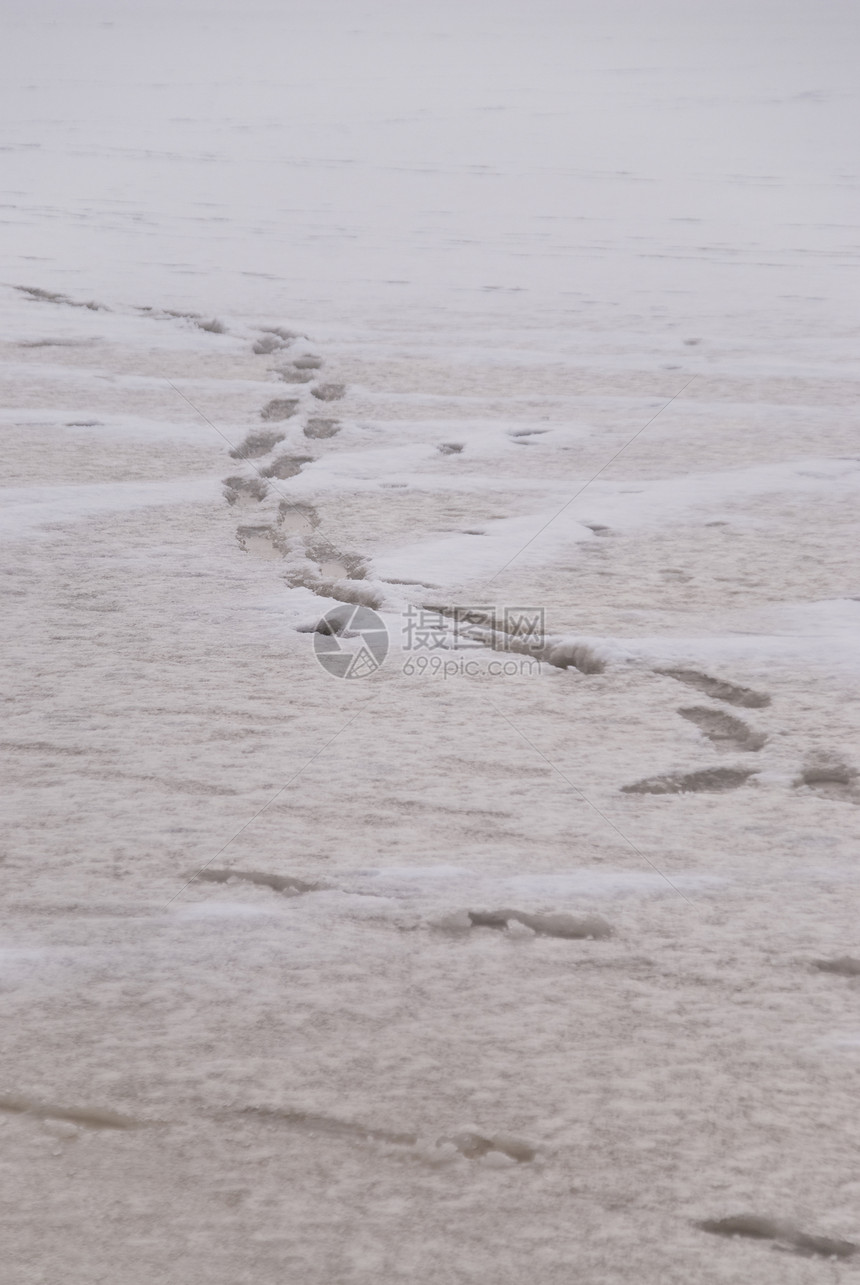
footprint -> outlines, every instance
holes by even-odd
[[[290,367],[282,367],[273,372],[285,383],[294,384],[303,384],[311,382],[314,377],[313,373]]]
[[[507,930],[511,922],[522,924],[537,935],[567,939],[602,939],[611,936],[613,930],[606,920],[596,915],[577,917],[561,912],[551,912],[534,914],[511,909],[503,909],[495,911],[461,911],[437,921],[434,926],[448,932],[461,932],[477,927],[485,927],[497,930]]]
[[[736,1215],[717,1220],[704,1220],[695,1224],[699,1229],[709,1233],[729,1237],[740,1237],[773,1241],[775,1246],[786,1251],[804,1256],[819,1256],[834,1259],[844,1259],[852,1257],[857,1251],[857,1247],[853,1242],[805,1234],[788,1223],[782,1223],[756,1215]]]
[[[340,432],[340,422],[334,419],[310,417],[304,429],[305,436],[312,439],[324,439],[333,437]]]
[[[269,421],[280,421],[290,418],[296,414],[299,404],[298,399],[272,399],[262,409],[260,413],[262,419]]]
[[[281,327],[268,327],[259,329],[263,337],[254,343],[252,350],[256,355],[269,355],[274,352],[282,350],[290,345],[295,339],[301,337],[296,333]]]
[[[438,446],[438,451],[444,455],[458,454],[462,452],[464,448],[463,444],[457,443],[445,443]]]
[[[534,1160],[537,1154],[537,1148],[524,1140],[505,1134],[486,1135],[470,1130],[437,1139],[435,1146],[420,1148],[419,1134],[371,1127],[325,1115],[286,1108],[246,1108],[242,1114],[276,1121],[304,1134],[363,1142],[369,1141],[409,1148],[419,1148],[417,1159],[424,1152],[424,1158],[431,1160],[456,1152],[468,1160],[481,1159],[491,1153],[498,1153],[517,1163],[527,1163]]]
[[[248,478],[240,476],[232,476],[224,479],[224,497],[230,505],[240,504],[244,505],[262,501],[268,492],[268,484],[259,477]]]
[[[737,789],[745,783],[754,773],[752,769],[730,768],[712,768],[685,774],[672,774],[644,779],[621,788],[621,792],[632,794],[672,794],[692,792],[720,792]]]
[[[64,1107],[17,1095],[2,1095],[0,1099],[0,1110],[10,1113],[31,1115],[43,1119],[60,1120],[93,1128],[118,1129],[132,1129],[140,1126],[140,1122],[115,1112],[92,1108]]]
[[[766,735],[752,731],[741,719],[704,707],[679,708],[679,714],[699,728],[718,748],[736,751],[758,752],[767,741]]]
[[[271,526],[240,526],[237,530],[237,538],[243,551],[264,560],[280,560],[284,555],[284,551],[278,548],[275,542],[276,534]]]
[[[82,302],[74,301],[62,293],[47,291],[40,288],[23,286],[15,286],[14,289],[27,295],[32,301],[49,302],[80,308],[85,308],[89,310],[109,312],[110,310],[105,306],[92,301]]]
[[[302,370],[317,370],[321,368],[323,364],[323,359],[317,355],[307,355],[298,357],[294,359],[292,364],[294,368]]]
[[[608,526],[598,523],[584,522],[582,524],[596,535],[601,536],[605,536],[610,534],[611,530]]]
[[[229,452],[230,456],[235,459],[249,459],[258,458],[268,454],[278,443],[284,440],[286,433],[276,430],[251,431],[240,445]]]
[[[804,786],[822,797],[860,805],[860,788],[858,788],[858,771],[836,760],[811,764],[804,769],[795,784],[796,788]]]
[[[255,341],[252,347],[252,352],[256,355],[269,355],[288,346],[286,342],[274,334],[266,334],[262,338]]]
[[[233,880],[242,881],[269,888],[276,892],[291,896],[317,890],[323,886],[317,883],[310,883],[292,876],[280,875],[254,871],[243,871],[232,869],[219,869],[207,868],[194,873],[194,880],[206,881],[223,884]]]
[[[813,960],[813,966],[819,970],[843,976],[852,977],[860,977],[860,959],[846,955],[829,960]]]
[[[660,674],[671,678],[702,691],[708,696],[736,706],[751,708],[762,708],[771,704],[770,696],[705,675],[696,671],[683,668],[674,668],[654,671]]]
[[[308,505],[292,504],[288,501],[282,500],[279,506],[277,522],[280,529],[284,534],[310,534],[319,524],[319,518],[314,508]]]
[[[320,401],[329,402],[342,399],[345,395],[346,390],[345,385],[338,383],[325,383],[317,386],[311,390],[312,395]]]
[[[285,479],[295,476],[300,473],[303,465],[314,462],[314,457],[301,455],[297,456],[282,455],[262,471],[262,477],[269,478]]]

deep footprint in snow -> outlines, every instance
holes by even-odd
[[[632,794],[671,794],[708,792],[712,793],[733,790],[742,786],[754,773],[753,769],[729,768],[712,768],[684,774],[670,774],[644,779],[629,785],[621,787],[621,792]]]
[[[308,534],[318,527],[321,522],[314,506],[298,503],[293,503],[283,498],[279,505],[277,523],[282,533],[289,534]]]
[[[732,1238],[746,1238],[772,1241],[775,1247],[803,1256],[818,1256],[833,1259],[848,1259],[856,1253],[858,1248],[853,1242],[806,1234],[787,1223],[783,1223],[756,1215],[736,1215],[717,1220],[703,1220],[695,1224],[699,1229],[709,1233]]]
[[[795,783],[795,787],[807,787],[820,796],[826,798],[860,805],[860,789],[857,770],[836,760],[811,764],[804,769]]]
[[[339,420],[319,417],[310,417],[304,429],[305,436],[311,439],[325,439],[333,437],[340,432],[340,425]]]
[[[303,465],[314,462],[314,457],[305,455],[282,455],[271,464],[262,470],[262,476],[266,478],[273,478],[284,480],[297,475],[301,472]]]
[[[282,421],[292,417],[297,413],[299,403],[298,399],[272,399],[263,407],[260,413],[262,419],[269,421]]]
[[[740,719],[722,712],[704,707],[679,708],[679,714],[699,728],[706,737],[719,748],[735,751],[757,752],[763,747],[767,739],[765,735],[755,732]]]
[[[770,696],[695,671],[683,668],[659,669],[655,672],[696,688],[711,697],[736,706],[751,708],[764,708],[772,702]]]
[[[241,504],[241,505],[257,503],[263,500],[268,492],[267,482],[258,477],[249,478],[240,476],[232,476],[224,479],[224,497],[230,505]]]
[[[282,382],[290,384],[303,384],[311,382],[314,377],[314,373],[292,366],[278,368],[274,373]]]
[[[250,459],[259,458],[266,455],[280,442],[284,440],[285,433],[278,430],[261,430],[250,432],[242,443],[228,452],[233,459]]]
[[[276,543],[278,533],[270,526],[240,526],[237,530],[237,539],[242,550],[256,557],[266,560],[279,560],[284,556],[284,552]]]
[[[312,395],[320,401],[329,402],[342,399],[345,395],[346,390],[345,385],[338,383],[324,383],[314,387],[311,391]]]
[[[444,455],[461,454],[464,448],[463,444],[459,443],[443,443],[437,448],[440,453]]]
[[[276,892],[291,896],[317,890],[323,885],[302,880],[294,876],[280,875],[263,872],[238,870],[226,868],[206,868],[195,872],[193,877],[197,880],[223,884],[233,880],[246,882],[259,886],[267,887]]]
[[[254,343],[252,350],[255,355],[270,355],[289,346],[293,340],[299,337],[295,332],[279,327],[261,328],[261,333],[263,337]]]
[[[436,922],[436,927],[449,932],[461,932],[483,927],[501,931],[508,929],[511,923],[518,923],[529,929],[536,935],[572,940],[603,939],[612,935],[612,929],[608,922],[600,916],[594,915],[578,917],[562,912],[530,913],[508,908],[491,911],[459,911]]]

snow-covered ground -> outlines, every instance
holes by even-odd
[[[793,1285],[854,1279],[860,1247],[858,937],[860,517],[856,7],[841,0],[690,2],[292,0],[7,0],[0,58],[0,350],[5,651],[2,1002],[3,1267],[10,1285],[281,1285],[740,1282]],[[390,644],[382,666],[352,681],[326,672],[335,647],[358,652],[363,607],[383,620]],[[531,650],[509,630],[540,617],[546,636]],[[354,627],[339,636],[314,631],[330,609]],[[454,608],[472,610],[457,638]]]

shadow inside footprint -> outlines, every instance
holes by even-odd
[[[821,971],[849,977],[860,977],[860,959],[846,955],[829,960],[813,960],[813,966]]]
[[[831,799],[853,803],[860,803],[860,788],[858,788],[858,771],[842,763],[833,761],[808,765],[795,783],[796,787],[805,786],[820,796]]]
[[[224,479],[224,497],[230,505],[260,502],[264,499],[268,491],[267,483],[258,477],[248,478],[240,476],[232,476]]]
[[[738,1237],[772,1241],[776,1247],[804,1256],[819,1256],[834,1259],[848,1259],[857,1252],[857,1246],[853,1242],[806,1234],[790,1225],[756,1215],[736,1215],[717,1220],[704,1220],[695,1224],[699,1229],[712,1234],[733,1238]]]
[[[622,787],[622,792],[630,794],[674,794],[692,792],[722,792],[736,789],[743,785],[754,773],[752,769],[730,768],[713,768],[685,774],[670,774],[645,779]]]
[[[737,751],[757,752],[763,747],[767,739],[765,735],[753,731],[740,719],[722,712],[704,707],[680,708],[678,714],[699,728],[706,737],[719,748]]]
[[[335,419],[316,417],[310,417],[304,429],[305,436],[312,439],[325,439],[333,437],[340,432],[340,423]]]
[[[267,454],[280,442],[284,440],[285,433],[278,430],[260,430],[249,433],[241,444],[230,451],[230,456],[235,459],[250,459],[262,457]]]
[[[316,890],[321,886],[316,883],[308,882],[292,876],[272,874],[264,872],[235,870],[227,868],[221,869],[206,868],[195,873],[193,877],[196,880],[225,884],[232,880],[247,882],[259,886],[267,887],[276,892],[291,896]]]
[[[338,383],[325,383],[314,387],[311,391],[312,395],[317,399],[321,401],[328,402],[342,399],[345,395],[346,390],[345,385]]]
[[[751,708],[764,708],[772,702],[770,696],[685,668],[660,669],[655,672],[703,691],[706,695],[733,705]]]
[[[262,476],[266,478],[286,479],[298,475],[303,465],[314,462],[314,457],[299,455],[301,456],[282,455],[262,471]]]
[[[83,1107],[64,1107],[17,1095],[0,1095],[0,1111],[18,1114],[26,1114],[45,1119],[59,1120],[96,1129],[114,1129],[121,1130],[139,1127],[139,1122],[131,1118],[112,1111]]]
[[[271,399],[262,409],[260,413],[262,419],[269,421],[280,421],[290,418],[296,414],[299,404],[298,399]]]

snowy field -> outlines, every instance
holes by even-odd
[[[813,1285],[860,1280],[859,680],[860,676],[857,9],[849,0],[495,0],[171,0],[4,0],[0,52],[0,341],[4,662],[0,1118],[4,1280],[11,1285],[620,1285]],[[326,670],[360,655],[362,621],[380,619],[388,642],[383,664],[345,679]]]

